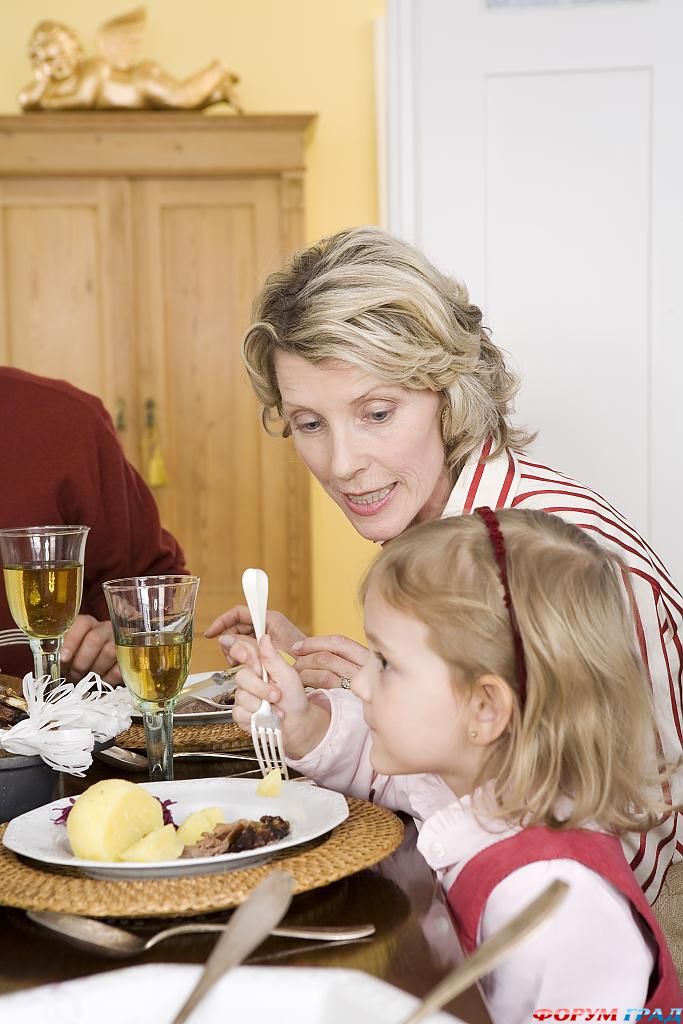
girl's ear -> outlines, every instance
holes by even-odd
[[[479,746],[487,746],[496,742],[505,731],[510,723],[515,695],[508,683],[501,676],[486,674],[477,679],[472,691],[469,707],[469,715],[468,734],[472,743]]]

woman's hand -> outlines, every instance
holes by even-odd
[[[215,620],[207,629],[204,635],[209,638],[220,636],[220,642],[229,664],[238,664],[237,660],[231,657],[230,646],[241,637],[254,637],[253,623],[247,606],[240,605],[232,608]],[[266,617],[266,630],[276,648],[290,652],[293,644],[305,638],[305,634],[278,611],[268,610]]]
[[[268,700],[281,719],[283,741],[287,755],[293,758],[300,758],[315,748],[328,731],[331,716],[328,710],[319,705],[309,703],[301,680],[296,670],[277,653],[269,636],[265,635],[256,649],[253,644],[241,642],[235,644],[231,651],[234,661],[245,665],[237,674],[237,686],[232,718],[248,733],[251,727],[251,715],[258,710],[262,700]],[[268,681],[264,681],[261,674],[261,665],[268,673]]]
[[[296,658],[294,666],[299,673],[302,682],[305,686],[326,689],[340,686],[342,679],[351,680],[355,674],[368,658],[368,650],[360,644],[344,636],[330,636],[310,637],[292,644],[291,652]]]
[[[66,675],[72,681],[80,681],[89,671],[94,671],[110,684],[121,684],[121,675],[118,667],[111,621],[99,622],[91,615],[78,615],[65,635],[60,660]]]

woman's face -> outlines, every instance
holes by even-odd
[[[438,517],[444,508],[451,489],[440,428],[441,399],[436,392],[411,390],[391,384],[351,364],[331,359],[314,365],[299,356],[280,352],[275,355],[275,368],[285,416],[291,426],[295,448],[306,465],[364,538],[381,542],[393,538],[415,522]]]

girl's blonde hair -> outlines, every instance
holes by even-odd
[[[412,389],[427,389],[443,394],[442,430],[447,464],[454,476],[465,458],[489,436],[494,437],[492,456],[506,446],[524,447],[533,436],[509,424],[512,399],[518,388],[517,378],[506,367],[502,352],[492,343],[478,307],[470,303],[465,285],[440,273],[418,250],[374,227],[359,227],[340,232],[296,253],[284,269],[269,276],[254,302],[252,324],[243,340],[242,353],[254,390],[262,405],[262,420],[267,430],[284,413],[273,360],[277,351],[292,353],[314,363],[335,359],[353,364],[385,380]],[[290,428],[285,422],[282,434],[287,437]]]
[[[654,723],[648,689],[634,648],[621,579],[626,570],[617,557],[595,543],[585,532],[556,516],[537,511],[503,510],[496,513],[505,543],[510,594],[523,644],[527,673],[525,707],[516,700],[509,728],[492,751],[487,768],[495,777],[493,814],[508,821],[562,828],[592,822],[609,831],[648,830],[669,807],[646,790],[660,778],[654,768]],[[517,694],[515,659],[510,619],[489,535],[482,519],[477,514],[434,521],[412,528],[388,543],[368,573],[361,589],[364,598],[370,583],[390,605],[427,625],[433,650],[464,677],[468,687],[484,674],[501,676]],[[564,796],[571,799],[569,818],[557,817],[557,801]],[[647,764],[653,765],[652,779],[645,778]]]

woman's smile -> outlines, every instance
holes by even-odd
[[[385,508],[391,499],[397,486],[396,482],[388,486],[380,489],[363,492],[352,493],[341,491],[342,497],[353,514],[364,516],[372,516]]]

